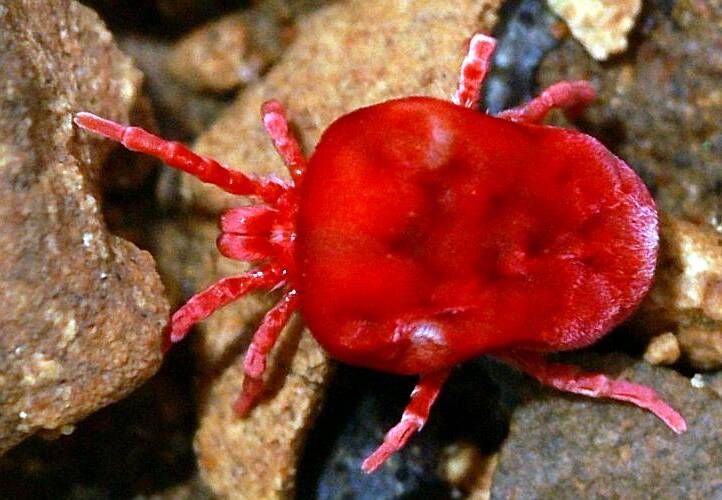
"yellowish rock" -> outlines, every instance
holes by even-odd
[[[573,36],[581,42],[589,53],[597,60],[606,60],[609,56],[626,50],[627,46],[627,37],[641,8],[641,0],[548,0],[548,4],[552,10],[566,21]]]
[[[722,237],[712,229],[676,218],[664,213],[661,218],[661,251],[654,285],[633,320],[639,329],[654,337],[665,332],[676,332],[682,353],[695,368],[708,369],[722,367]],[[658,354],[650,353],[651,359],[659,359]],[[658,348],[650,345],[648,353]]]
[[[681,349],[677,338],[673,332],[666,332],[651,339],[644,353],[644,359],[649,363],[655,365],[667,365],[675,363],[679,358],[681,354]]]

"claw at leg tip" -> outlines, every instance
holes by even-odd
[[[363,472],[367,474],[371,474],[383,464],[389,456],[391,452],[385,449],[385,444],[383,444],[364,460],[361,466]]]
[[[235,401],[232,406],[233,410],[237,416],[243,418],[247,416],[252,408],[254,404],[253,399],[248,397],[246,394],[241,394]]]

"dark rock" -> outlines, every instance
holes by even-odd
[[[513,388],[523,380],[520,374],[491,358],[484,357],[467,363],[453,372],[432,411],[426,426],[410,440],[406,447],[389,459],[381,468],[369,475],[362,472],[360,463],[381,444],[386,432],[397,423],[409,398],[415,379],[385,374],[344,366],[340,367],[328,392],[326,405],[309,438],[299,475],[300,498],[335,499],[447,498],[457,492],[445,482],[439,471],[442,452],[447,445],[458,442],[472,443],[481,453],[489,453],[497,448],[506,435],[511,410],[518,400]]]
[[[539,92],[533,76],[545,55],[559,44],[558,26],[562,24],[553,13],[548,9],[544,0],[513,0],[505,3],[500,12],[502,20],[494,31],[494,35],[497,39],[497,45],[490,74],[485,81],[484,98],[485,109],[492,113],[497,113],[531,99]]]
[[[561,361],[579,364],[586,368],[625,378],[652,387],[686,418],[688,425],[687,433],[676,435],[653,415],[631,405],[601,401],[539,388],[527,393],[527,400],[515,412],[508,437],[501,450],[498,466],[492,485],[492,498],[719,498],[722,493],[722,398],[710,389],[692,387],[690,379],[670,370],[634,361],[622,355],[599,356],[593,352],[563,356]],[[529,388],[539,385],[530,382]]]
[[[122,398],[157,370],[161,361],[161,330],[167,319],[168,307],[151,256],[107,232],[100,211],[99,180],[102,162],[112,145],[77,131],[72,124],[72,113],[86,109],[124,122],[137,96],[140,74],[113,44],[112,38],[92,11],[74,2],[56,0],[6,3],[0,6],[0,142],[0,304],[0,442],[0,451],[5,451],[25,437],[41,429],[68,431],[69,425],[105,405]]]

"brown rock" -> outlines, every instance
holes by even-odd
[[[476,445],[468,442],[456,442],[446,447],[439,467],[442,477],[452,486],[465,494],[466,498],[470,500],[483,500],[489,498],[492,478],[498,459],[497,455],[484,455]]]
[[[664,2],[649,2],[640,19],[640,38],[633,50],[612,62],[603,65],[591,59],[574,40],[567,40],[547,57],[539,72],[542,87],[564,79],[588,79],[595,83],[599,94],[594,104],[585,115],[584,128],[595,137],[599,138],[633,167],[650,186],[660,208],[697,223],[705,223],[722,232],[722,119],[722,92],[719,85],[722,80],[722,5],[718,0],[680,0],[675,2],[670,15],[657,5]]]
[[[634,361],[622,355],[601,356],[591,353],[573,356],[574,362],[652,387],[685,417],[688,424],[687,433],[676,435],[653,415],[638,408],[618,402],[606,402],[539,388],[537,383],[531,383],[528,399],[515,412],[508,437],[501,450],[491,492],[491,499],[520,498],[619,498],[632,499],[655,498],[717,498],[720,492],[722,473],[722,398],[709,388],[693,388],[689,379],[671,370]]]
[[[661,248],[655,283],[633,319],[637,331],[647,336],[653,336],[669,331],[679,333],[678,341],[684,354],[694,367],[708,369],[722,366],[722,310],[720,297],[722,278],[722,237],[711,229],[678,219],[668,215],[663,215],[660,228]]]
[[[460,62],[466,53],[470,36],[478,30],[489,32],[496,19],[495,13],[500,1],[488,0],[481,2],[469,0],[402,2],[379,0],[373,2],[352,1],[335,3],[300,20],[296,40],[285,53],[282,61],[272,68],[261,83],[249,87],[223,114],[210,131],[198,140],[196,150],[214,157],[235,168],[263,175],[272,173],[286,175],[282,162],[273,149],[259,118],[260,105],[266,100],[276,97],[288,107],[288,114],[308,154],[312,151],[322,132],[336,118],[357,108],[393,98],[411,95],[424,95],[447,98],[454,94]],[[237,202],[235,198],[185,175],[181,191],[187,203],[214,214]]]
[[[175,78],[190,88],[197,91],[227,92],[241,85],[256,81],[263,70],[276,60],[282,51],[283,39],[277,20],[262,15],[256,11],[247,11],[229,15],[199,28],[184,37],[174,46],[167,61],[168,68]]]
[[[722,328],[716,328],[718,329],[690,326],[685,326],[680,328],[678,336],[679,343],[688,358],[689,362],[696,368],[706,370],[717,369],[722,366]]]
[[[590,54],[597,60],[606,60],[609,56],[626,50],[627,46],[627,37],[641,8],[641,0],[547,0],[549,7],[567,22],[573,36],[578,39]]]
[[[215,118],[222,108],[223,103],[209,96],[196,93],[178,82],[168,73],[165,63],[172,49],[171,44],[165,41],[146,36],[134,35],[125,35],[118,41],[123,52],[131,56],[145,76],[145,87],[152,102],[161,130],[173,132],[171,139],[182,140],[188,139],[202,133]],[[140,155],[133,153],[136,158]]]
[[[239,169],[260,174],[287,175],[262,126],[259,115],[260,104],[273,96],[287,103],[290,117],[309,152],[326,126],[337,117],[353,109],[390,98],[416,94],[448,97],[454,93],[460,64],[471,35],[478,30],[491,31],[499,1],[427,0],[411,3],[382,0],[370,2],[355,0],[325,7],[300,22],[297,38],[263,81],[245,90],[208,133],[200,138],[197,150]],[[202,476],[217,495],[244,498],[278,498],[292,494],[297,459],[330,372],[329,360],[310,335],[296,324],[288,326],[272,361],[271,390],[247,419],[238,419],[230,409],[242,383],[241,356],[255,328],[275,297],[267,293],[252,295],[214,314],[201,328],[202,336],[198,339],[202,368],[206,371],[199,430],[195,442]],[[227,195],[217,189],[185,178],[183,194],[194,205],[212,213],[243,201]],[[200,256],[194,265],[202,269],[196,291],[223,276],[244,271],[249,266],[216,256],[212,261]],[[179,248],[201,248],[212,252],[217,231],[210,226],[194,224],[186,244],[178,234],[167,242]],[[182,254],[184,249],[167,252]]]
[[[651,339],[647,346],[644,355],[645,361],[654,365],[668,365],[677,362],[681,354],[679,342],[674,333],[670,332],[666,332]]]
[[[156,371],[161,361],[161,331],[169,310],[150,255],[107,233],[99,210],[98,185],[100,165],[112,145],[78,132],[72,125],[72,112],[86,109],[123,122],[137,95],[140,74],[113,44],[112,38],[94,13],[75,2],[30,0],[0,4],[0,166],[0,281],[0,431],[0,452],[40,429],[61,429],[125,395]]]

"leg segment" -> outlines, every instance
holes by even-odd
[[[399,423],[387,432],[383,442],[362,464],[363,472],[371,473],[384,463],[389,456],[403,447],[411,435],[422,428],[428,418],[431,408],[450,373],[451,369],[444,369],[439,371],[422,375],[411,395],[411,399],[404,412]]]
[[[271,288],[279,283],[281,274],[278,270],[269,267],[251,272],[240,276],[224,278],[203,291],[195,295],[185,304],[172,315],[170,329],[170,336],[171,342],[176,343],[183,339],[191,327],[196,323],[208,317],[215,311],[251,291],[261,288]]]
[[[514,365],[544,384],[566,392],[570,392],[596,398],[608,398],[628,402],[653,413],[669,426],[675,433],[683,433],[686,429],[686,423],[682,416],[661,399],[657,395],[651,388],[622,380],[613,380],[602,374],[583,372],[580,368],[569,365],[547,362],[541,354],[533,352],[512,351],[496,355],[497,357]]]
[[[204,182],[211,183],[232,194],[258,196],[270,203],[274,202],[289,188],[284,182],[273,177],[261,178],[250,176],[222,165],[214,160],[194,153],[180,143],[164,140],[140,128],[125,126],[99,117],[90,113],[82,112],[75,115],[74,120],[78,126],[121,143],[129,150],[141,152],[158,158],[170,166],[188,172]]]
[[[569,118],[577,117],[595,97],[595,89],[589,81],[563,81],[550,86],[537,97],[525,104],[499,113],[498,117],[517,122],[534,123],[540,123],[552,109],[559,108],[563,109]]]
[[[462,63],[459,81],[456,92],[452,98],[452,102],[461,106],[472,109],[479,105],[482,83],[490,66],[491,58],[496,43],[495,39],[477,32],[471,39],[468,53]]]
[[[265,371],[267,357],[277,340],[280,333],[298,306],[298,295],[296,290],[290,290],[265,316],[260,326],[254,335],[244,359],[244,369],[245,375],[241,393],[233,405],[234,409],[239,416],[245,416],[254,405],[258,396],[263,391],[263,375]]]
[[[274,250],[268,235],[262,236],[251,235],[221,234],[217,240],[217,247],[220,253],[229,258],[242,261],[256,261],[269,258],[274,255]]]
[[[235,207],[226,211],[221,215],[220,222],[221,232],[242,235],[268,235],[278,215],[278,211],[266,205],[253,205],[245,206]]]
[[[306,167],[306,162],[297,139],[290,130],[288,121],[282,104],[276,100],[269,100],[262,105],[261,111],[264,125],[273,142],[274,146],[288,168],[296,186],[299,185]]]

